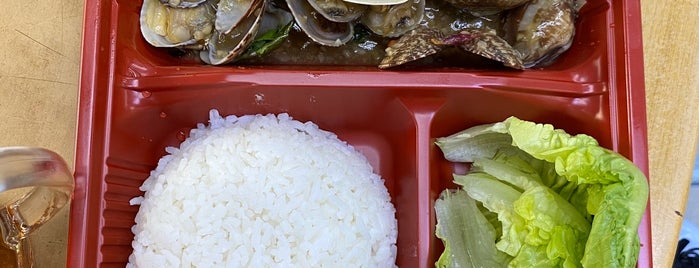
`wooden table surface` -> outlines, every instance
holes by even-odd
[[[699,16],[694,15],[699,8],[699,1],[642,0],[642,9],[648,122],[649,162],[651,182],[652,223],[654,267],[670,267],[673,258],[686,201],[699,130]],[[72,167],[73,162],[78,88],[83,2],[74,0],[36,0],[32,1],[4,1],[0,14],[0,103],[0,146],[25,145],[46,147],[61,154]],[[36,244],[40,267],[62,267],[57,261],[65,259],[68,216],[66,208],[59,215],[33,236],[44,242]]]

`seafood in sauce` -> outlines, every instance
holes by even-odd
[[[575,32],[575,20],[577,11],[574,0],[533,0],[516,9],[511,11],[507,18],[507,25],[506,34],[515,49],[522,54],[522,59],[526,67],[530,67],[542,64],[545,65],[550,63],[571,46]]]
[[[215,29],[220,33],[227,34],[252,12],[256,9],[252,6],[255,4],[259,4],[258,1],[252,0],[218,0],[215,22]]]
[[[371,6],[367,12],[361,17],[361,22],[376,34],[389,37],[398,37],[407,32],[415,28],[422,20],[425,7],[425,0],[409,0],[404,3],[395,5],[381,5]]]
[[[191,8],[175,8],[164,5],[157,0],[145,0],[142,9],[140,18],[141,32],[145,39],[152,45],[158,47],[172,47],[190,45],[197,43],[202,43],[211,35],[213,28],[213,20],[215,16],[214,6],[206,4]]]
[[[455,7],[471,13],[478,16],[497,14],[497,13],[517,7],[529,1],[530,0],[445,0],[451,4]]]
[[[152,46],[200,50],[201,60],[209,64],[220,65],[240,60],[242,55],[249,62],[249,56],[262,57],[274,49],[290,49],[294,51],[310,45],[301,43],[295,44],[275,40],[275,46],[266,48],[257,53],[244,52],[258,46],[259,41],[253,41],[259,36],[272,40],[268,34],[285,27],[287,33],[278,38],[289,38],[289,29],[307,36],[307,40],[323,47],[337,47],[337,49],[320,49],[316,52],[310,52],[310,57],[332,58],[326,53],[375,57],[377,53],[360,53],[357,49],[382,49],[383,59],[375,62],[381,68],[392,68],[425,58],[438,56],[442,53],[461,53],[475,55],[515,69],[523,69],[548,65],[571,46],[575,31],[575,21],[583,0],[334,0],[144,0],[141,12],[141,33]],[[285,17],[284,21],[292,21],[293,27],[279,21],[280,17]],[[273,12],[279,18],[270,17]],[[344,64],[348,61],[338,60]]]
[[[265,8],[265,1],[261,0],[254,0],[250,6],[251,12],[247,16],[243,17],[240,23],[237,23],[237,27],[232,28],[227,32],[216,32],[208,42],[208,51],[202,51],[201,56],[202,60],[207,63],[217,65],[227,63],[233,61],[237,56],[241,55],[257,34],[257,30],[260,25],[263,12]]]
[[[353,37],[354,31],[353,24],[346,22],[337,22],[331,21],[320,15],[318,11],[313,9],[312,5],[305,0],[287,0],[288,6],[297,24],[308,36],[312,40],[320,44],[328,46],[340,46],[350,41]]]
[[[188,8],[195,7],[202,3],[206,2],[208,0],[160,0],[160,2],[166,5],[171,7],[182,8]]]
[[[496,34],[495,30],[488,28],[468,28],[442,39],[437,39],[432,42],[438,45],[448,45],[457,46],[466,51],[504,64],[505,66],[517,69],[524,69],[521,54],[502,38]]]
[[[501,14],[505,19],[501,29],[491,28],[480,23],[486,17],[473,17],[457,33],[453,33],[444,38],[437,38],[423,34],[417,34],[412,38],[428,38],[434,44],[428,52],[435,51],[434,47],[451,46],[457,46],[465,52],[475,54],[494,61],[501,62],[505,66],[517,69],[523,69],[551,64],[558,56],[569,49],[572,43],[575,32],[575,20],[577,12],[584,2],[577,2],[573,0],[528,0],[525,4],[505,11]],[[427,40],[418,40],[400,39],[391,47],[387,48],[387,56],[378,68],[388,68],[406,63],[403,58],[420,59],[417,55],[425,57],[436,53],[424,53],[425,44],[421,44]],[[453,23],[451,28],[444,31],[445,27],[438,24],[428,26],[441,30],[443,35],[455,28]],[[454,13],[442,12],[440,8],[435,10],[442,18],[455,15]],[[455,14],[460,18],[454,18],[447,21],[465,18],[462,14]]]
[[[433,40],[442,38],[441,32],[437,30],[425,27],[420,27],[400,37],[396,43],[386,49],[386,55],[378,66],[382,69],[400,65],[418,60],[437,53],[444,49],[441,45],[434,43]]]
[[[369,6],[344,1],[342,0],[308,0],[309,4],[318,12],[327,19],[331,21],[338,22],[350,22],[355,20],[361,16],[366,10]]]

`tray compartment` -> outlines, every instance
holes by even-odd
[[[383,178],[396,206],[399,223],[398,264],[402,267],[431,267],[443,247],[434,234],[433,202],[444,188],[452,188],[451,173],[466,167],[446,162],[433,142],[435,138],[444,136],[474,125],[499,121],[511,115],[539,122],[550,123],[571,133],[587,133],[598,139],[601,145],[611,148],[630,158],[647,173],[647,157],[639,5],[631,1],[589,0],[580,13],[577,32],[572,48],[553,65],[521,72],[502,68],[490,69],[447,68],[401,69],[381,71],[371,66],[204,66],[187,57],[174,56],[171,50],[153,48],[141,38],[138,22],[141,1],[86,1],[82,75],[76,158],[76,190],[72,205],[68,267],[123,267],[131,251],[131,227],[138,207],[127,205],[130,198],[141,194],[138,188],[164,154],[165,146],[177,146],[197,124],[207,122],[209,109],[218,109],[222,114],[288,113],[297,120],[315,122],[319,127],[333,132],[363,153]],[[639,229],[642,244],[639,267],[650,267],[650,221],[648,211]]]
[[[210,109],[217,108],[222,115],[288,113],[297,120],[314,122],[321,128],[335,133],[365,155],[375,170],[384,179],[397,211],[396,215],[400,229],[398,243],[401,252],[398,263],[407,264],[416,263],[416,257],[402,249],[418,248],[417,206],[418,184],[416,180],[415,125],[410,114],[390,91],[380,89],[340,88],[333,90],[309,87],[239,87],[234,89],[223,87],[188,91],[166,90],[145,93],[136,91],[123,90],[114,95],[115,99],[127,104],[115,109],[111,126],[106,190],[103,196],[104,206],[102,217],[105,223],[102,235],[104,243],[101,251],[105,260],[126,262],[130,251],[130,243],[133,235],[130,231],[138,206],[128,206],[128,199],[143,194],[137,189],[165,152],[165,146],[177,146],[197,123],[206,123]]]

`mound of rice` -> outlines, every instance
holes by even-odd
[[[132,205],[141,204],[132,231],[135,235],[128,267],[395,267],[397,230],[395,211],[382,179],[375,174],[364,156],[329,132],[320,129],[312,122],[302,123],[291,118],[287,114],[267,115],[230,116],[223,118],[213,109],[210,113],[210,126],[199,124],[178,148],[169,147],[165,150],[170,154],[162,158],[141,187],[145,194],[132,200]]]

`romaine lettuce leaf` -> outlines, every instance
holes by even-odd
[[[437,219],[436,233],[438,238],[442,239],[445,245],[445,249],[435,265],[439,268],[474,267],[505,267],[511,258],[496,249],[495,244],[496,238],[496,231],[479,209],[475,201],[462,190],[445,190],[440,195],[439,199],[435,203],[435,212]]]
[[[638,227],[646,207],[648,196],[648,185],[646,177],[631,161],[612,151],[599,146],[592,137],[582,134],[572,136],[560,130],[555,130],[551,125],[537,124],[511,117],[504,121],[513,141],[513,145],[535,157],[553,163],[558,174],[575,183],[591,185],[588,189],[587,211],[594,216],[591,231],[585,249],[585,254],[582,262],[584,267],[634,267],[638,258],[639,248]]]
[[[637,232],[648,199],[648,185],[644,174],[630,161],[617,153],[601,147],[594,138],[584,134],[570,135],[549,125],[532,123],[511,117],[502,122],[474,127],[435,141],[448,160],[456,162],[474,162],[470,174],[464,176],[454,175],[455,182],[461,185],[471,197],[481,202],[485,208],[497,213],[503,227],[501,238],[496,244],[499,249],[514,257],[508,266],[521,267],[544,265],[570,267],[634,267],[638,257],[639,243]]]
[[[511,256],[516,256],[522,245],[526,231],[526,224],[524,220],[514,212],[514,202],[521,197],[521,193],[514,188],[498,180],[494,177],[488,174],[482,173],[472,173],[464,176],[454,175],[454,182],[463,186],[463,190],[467,192],[470,197],[479,202],[488,210],[497,213],[498,219],[501,223],[502,234],[496,244],[497,249]]]

